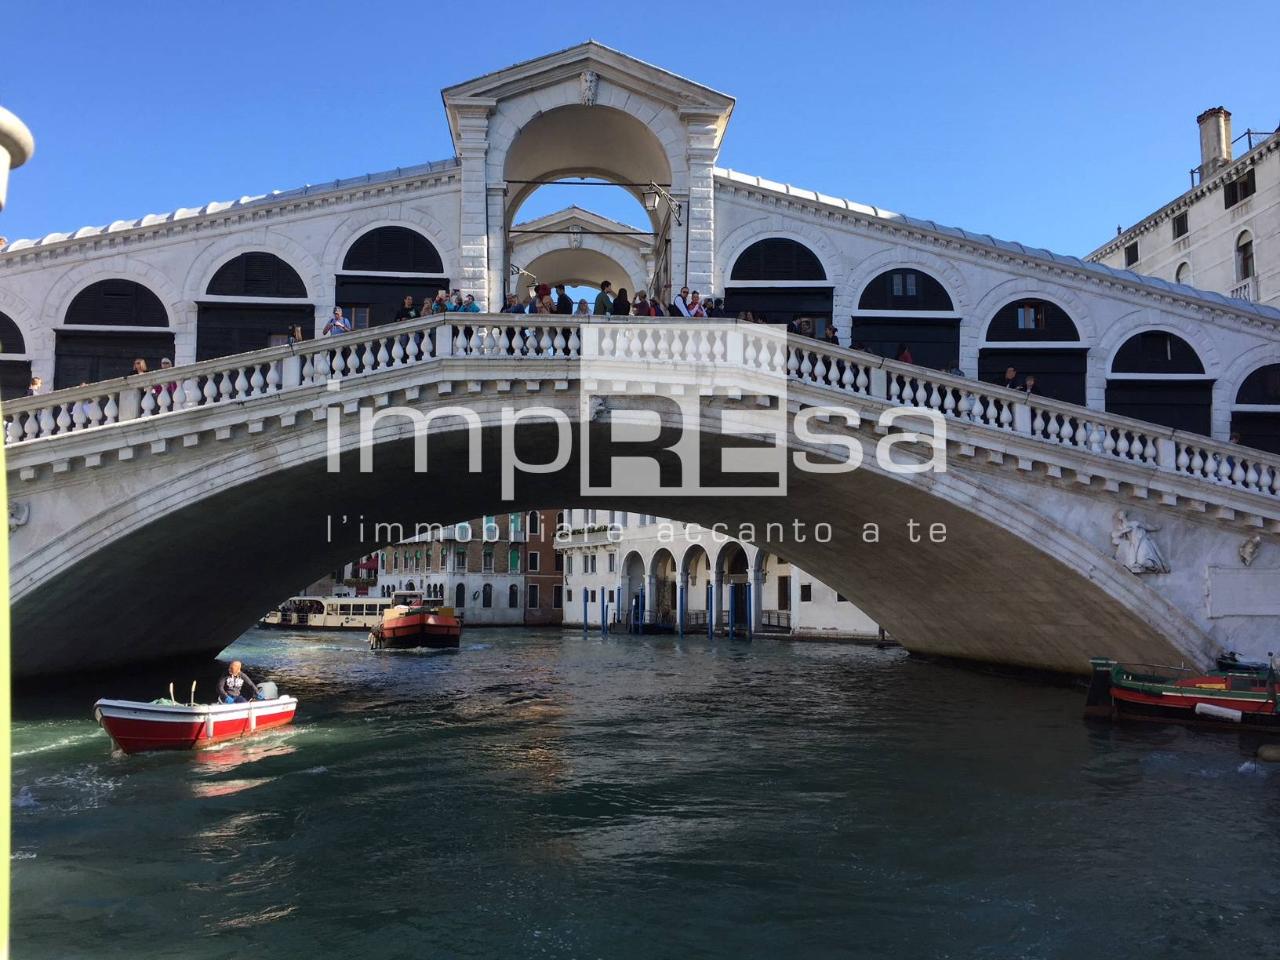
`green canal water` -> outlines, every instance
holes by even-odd
[[[457,654],[371,654],[355,634],[302,638],[253,630],[230,649],[255,679],[270,678],[302,701],[296,727],[194,755],[118,756],[88,716],[96,694],[157,696],[161,680],[135,675],[18,698],[13,735],[12,953],[14,957],[340,958],[751,958],[1276,957],[1280,883],[1280,768],[1254,764],[1236,737],[1171,728],[1097,729],[1080,721],[1084,691],[980,674],[862,647],[758,640],[746,643],[471,629]]]

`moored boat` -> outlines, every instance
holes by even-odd
[[[396,594],[394,598],[399,601],[386,611],[381,622],[370,631],[369,642],[371,650],[388,649],[447,649],[459,647],[462,627],[460,619],[456,617],[453,608],[425,604],[420,595]]]
[[[126,754],[157,750],[184,750],[200,748],[289,724],[294,720],[298,701],[292,696],[274,696],[266,699],[230,704],[180,704],[171,699],[154,702],[101,699],[95,703],[94,718]]]
[[[1277,705],[1277,681],[1273,664],[1242,661],[1230,654],[1218,658],[1215,670],[1200,674],[1180,668],[1141,664],[1125,664],[1106,658],[1091,658],[1092,676],[1085,711],[1086,718],[1173,722],[1229,728],[1265,729],[1280,732],[1280,712]]]

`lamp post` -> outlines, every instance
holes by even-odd
[[[22,121],[10,111],[0,106],[0,210],[4,209],[7,193],[9,171],[22,165],[32,156],[35,147],[34,139],[30,131]]]

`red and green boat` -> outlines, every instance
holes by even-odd
[[[1280,711],[1277,707],[1277,681],[1273,659],[1263,662],[1242,661],[1235,653],[1218,657],[1215,670],[1199,674],[1187,669],[1146,664],[1127,664],[1105,658],[1091,658],[1092,676],[1084,715],[1088,718],[1182,723],[1225,728],[1265,729],[1280,733]]]

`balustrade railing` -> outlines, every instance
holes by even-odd
[[[12,445],[195,409],[247,402],[285,392],[450,358],[641,362],[660,368],[685,364],[723,366],[779,377],[841,395],[933,411],[947,418],[1109,459],[1280,499],[1280,459],[1255,450],[880,357],[750,324],[717,322],[701,325],[683,320],[637,320],[473,314],[426,318],[108,381],[9,402],[4,405],[5,440]]]

